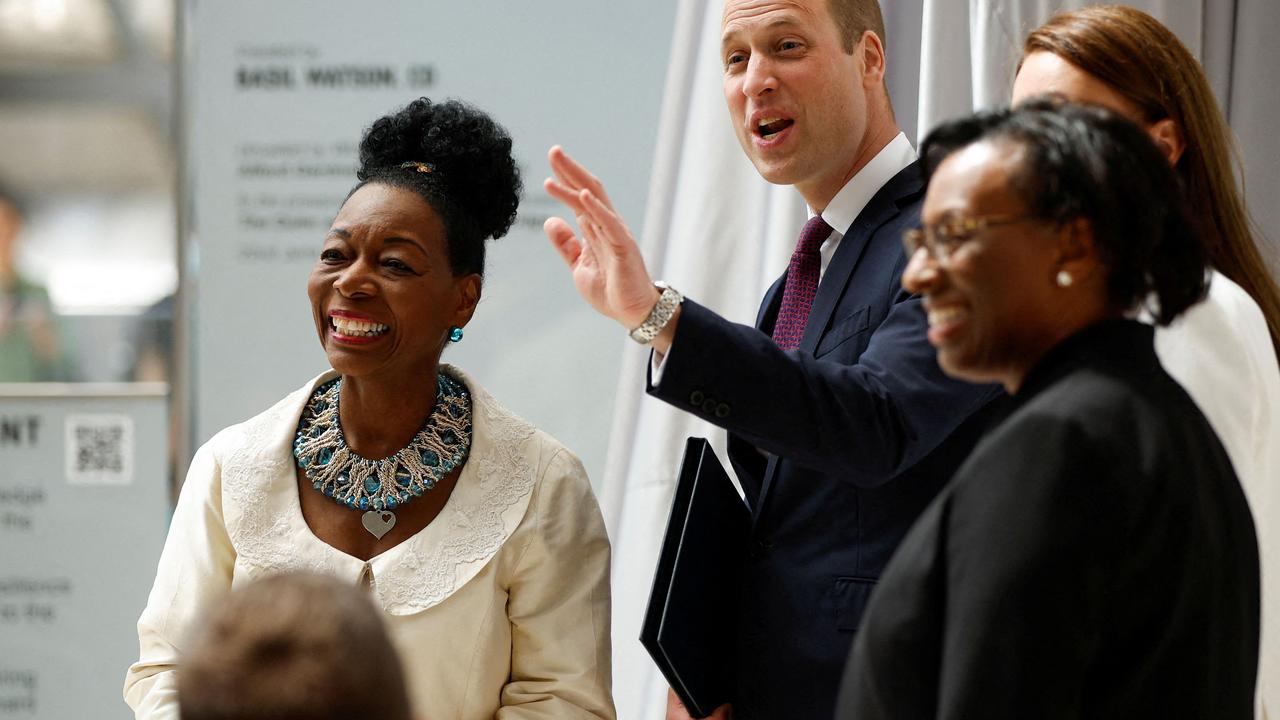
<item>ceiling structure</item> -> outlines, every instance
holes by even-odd
[[[0,148],[0,175],[19,192],[39,198],[62,193],[95,193],[172,192],[174,132],[174,0],[0,0]]]

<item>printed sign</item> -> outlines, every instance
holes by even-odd
[[[562,261],[541,233],[544,219],[563,210],[542,189],[549,146],[560,143],[608,182],[609,194],[637,236],[641,231],[674,22],[675,0],[629,3],[576,0],[482,3],[406,0],[354,4],[348,0],[192,1],[187,32],[186,179],[191,220],[186,234],[193,263],[186,280],[192,307],[193,431],[189,437],[197,446],[225,426],[253,417],[327,367],[306,295],[306,282],[329,224],[355,181],[358,141],[372,121],[420,96],[464,99],[489,113],[510,131],[526,188],[516,224],[508,235],[490,244],[483,296],[463,341],[448,348],[443,359],[465,370],[503,403],[579,453],[594,479],[603,468],[625,331],[595,313],[576,295]]]
[[[120,695],[125,671],[138,654],[136,622],[146,600],[165,535],[169,510],[166,398],[163,386],[68,386],[0,385],[0,720],[126,719],[132,716]]]

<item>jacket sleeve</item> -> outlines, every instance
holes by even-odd
[[[509,593],[508,616],[512,633],[511,679],[501,692],[501,707],[496,714],[496,720],[522,720],[538,718],[595,718],[613,720],[616,716],[611,694],[610,595],[609,589],[610,549],[603,521],[582,464],[569,452],[560,448],[549,462],[537,487],[531,509],[537,527],[515,568]]]
[[[962,421],[1001,393],[995,386],[969,384],[946,377],[937,365],[935,351],[927,341],[927,323],[919,297],[899,290],[885,320],[875,329],[865,350],[853,365],[815,358],[804,352],[783,350],[756,328],[729,322],[691,300],[686,299],[660,382],[649,386],[649,393],[737,434],[760,449],[820,472],[838,475],[866,488],[885,482],[919,461],[946,439]]]
[[[221,494],[220,468],[209,445],[205,444],[195,455],[180,494],[147,604],[138,622],[140,657],[127,671],[123,695],[139,720],[178,720],[175,670],[183,636],[190,622],[211,599],[219,596],[230,588],[235,555],[223,521]]]

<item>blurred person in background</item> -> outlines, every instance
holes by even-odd
[[[8,188],[0,185],[0,382],[59,381],[59,346],[52,308],[46,288],[19,273],[17,265],[18,243],[25,215],[22,203]]]
[[[944,123],[921,146],[928,186],[919,228],[903,237],[910,258],[903,285],[923,295],[930,322],[928,336],[946,373],[975,382],[1001,381],[1016,403],[1010,415],[984,438],[903,541],[873,595],[847,669],[837,718],[852,720],[900,718],[1252,718],[1259,626],[1258,554],[1250,511],[1228,456],[1204,415],[1156,359],[1152,326],[1127,318],[1137,304],[1148,304],[1155,322],[1165,326],[1204,297],[1206,253],[1169,165],[1144,131],[1125,118],[1100,107],[1032,100],[1016,108]]]
[[[130,334],[133,353],[133,360],[129,374],[131,380],[137,382],[169,382],[170,366],[174,340],[174,317],[177,304],[175,295],[169,294],[149,306],[138,316]]]
[[[1280,718],[1280,362],[1280,293],[1258,247],[1257,234],[1236,181],[1238,166],[1234,139],[1199,63],[1173,32],[1142,10],[1120,6],[1095,6],[1058,14],[1028,35],[1013,92],[1014,104],[1037,94],[1052,93],[1072,101],[1099,104],[1131,119],[1146,130],[1180,177],[1191,217],[1202,229],[1198,235],[1212,267],[1207,298],[1167,327],[1156,328],[1155,346],[1162,365],[1184,387],[1205,414],[1224,445],[1248,497],[1257,528],[1262,566],[1263,599],[1258,698],[1258,717]]]
[[[401,654],[414,715],[456,719],[615,718],[611,692],[609,541],[588,478],[578,458],[557,441],[500,405],[473,377],[440,360],[447,345],[460,341],[481,297],[487,239],[504,236],[516,217],[521,185],[509,134],[484,112],[458,101],[438,103],[422,98],[374,122],[361,139],[358,180],[321,242],[307,289],[318,338],[332,367],[266,411],[217,434],[196,453],[181,491],[149,600],[139,622],[140,656],[125,678],[125,697],[139,718],[174,720],[178,714],[174,688],[183,671],[182,635],[205,608],[229,588],[265,573],[309,568],[369,589]]]
[[[231,592],[193,624],[177,689],[182,720],[409,720],[411,716],[402,667],[383,620],[365,592],[330,577],[311,573],[294,573],[269,576]]]

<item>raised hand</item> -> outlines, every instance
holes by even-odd
[[[643,324],[661,294],[654,286],[634,237],[614,209],[600,181],[569,157],[558,145],[549,151],[549,162],[555,177],[546,179],[543,185],[550,195],[566,205],[574,215],[582,236],[576,236],[570,224],[560,217],[549,218],[544,225],[544,231],[571,270],[575,287],[595,310],[617,321],[629,330]]]

